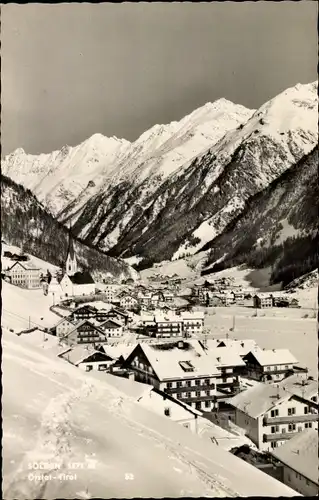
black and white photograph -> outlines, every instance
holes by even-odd
[[[9,3],[1,5],[1,179],[2,499],[9,500],[279,497],[318,496],[318,199],[318,2],[264,1],[250,2],[195,2]]]

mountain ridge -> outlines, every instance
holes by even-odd
[[[100,134],[95,134],[74,149],[66,147],[57,154],[68,159],[64,164],[62,182],[59,177],[61,162],[45,167],[52,171],[45,180],[40,180],[32,190],[41,192],[40,200],[65,224],[71,224],[73,232],[85,242],[112,256],[135,259],[142,269],[162,260],[176,259],[197,253],[225,231],[230,223],[245,213],[247,203],[311,152],[318,141],[317,108],[318,104],[317,81],[306,85],[298,84],[282,92],[256,110],[248,110],[223,98],[198,108],[181,120],[165,125],[155,125],[145,132],[134,143],[116,138],[105,138]],[[16,163],[7,158],[3,163],[7,176],[22,177],[25,183],[32,180],[21,174],[21,161]],[[32,159],[32,172],[36,177],[42,161]],[[28,173],[30,168],[26,162],[23,170]]]

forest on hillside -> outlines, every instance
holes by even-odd
[[[60,267],[64,267],[70,236],[68,229],[61,224],[49,213],[45,210],[43,206],[29,190],[17,184],[8,177],[1,175],[1,225],[2,239],[10,244],[22,247],[25,252],[32,254],[43,260]],[[110,273],[116,276],[122,273],[129,275],[131,270],[128,265],[119,259],[112,258],[95,249],[83,244],[79,239],[73,238],[74,243],[80,265],[84,269],[88,269],[92,272]]]

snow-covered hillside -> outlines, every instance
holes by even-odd
[[[5,331],[2,340],[2,361],[3,383],[2,409],[3,423],[3,497],[7,499],[42,498],[135,498],[139,497],[168,498],[209,496],[216,497],[257,496],[264,495],[273,497],[297,495],[294,491],[212,443],[201,438],[166,417],[157,415],[131,401],[122,393],[108,384],[103,373],[86,373],[57,358],[46,349],[37,348],[20,337]]]
[[[63,217],[78,213],[87,200],[106,186],[106,180],[114,186],[125,180],[137,185],[153,176],[165,178],[186,162],[216,142],[227,132],[249,118],[253,112],[241,106],[222,99],[213,103],[209,103],[193,112],[178,122],[173,122],[167,125],[157,125],[143,133],[133,144],[123,139],[109,138],[97,133],[76,147],[65,146],[61,151],[56,151],[50,154],[30,155],[19,149],[5,157],[2,166],[3,173],[32,191],[55,216],[62,211]]]

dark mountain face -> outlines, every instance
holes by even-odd
[[[2,175],[1,180],[1,227],[2,237],[7,243],[23,247],[25,251],[52,264],[63,267],[67,253],[69,238],[68,230],[48,213],[31,192]],[[116,277],[123,275],[129,277],[134,271],[123,261],[107,256],[75,239],[75,248],[80,264],[85,268],[89,268],[95,276],[103,276],[109,273]]]
[[[208,273],[244,263],[252,267],[272,267],[272,282],[282,282],[286,284],[294,279],[315,269],[318,265],[318,253],[317,210],[319,199],[318,174],[318,146],[313,151],[305,156],[271,184],[263,191],[246,203],[244,213],[231,222],[221,235],[205,245],[204,250],[210,249],[203,275]]]

